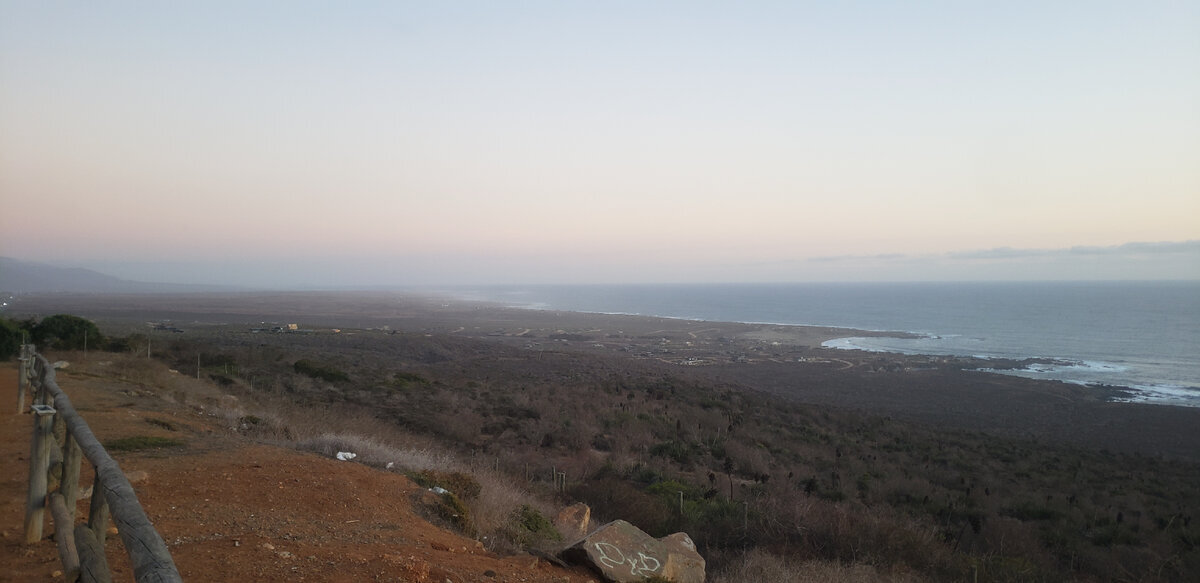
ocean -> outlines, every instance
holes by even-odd
[[[1200,407],[1200,282],[977,282],[973,283],[850,283],[675,285],[585,285],[499,286],[457,290],[461,295],[529,308],[658,316],[698,320],[844,327],[862,330],[912,332],[919,338],[847,337],[825,343],[830,348],[920,354],[975,356],[984,358],[1053,359],[1051,363],[1000,373],[1090,385],[1112,385],[1132,388],[1132,401]]]

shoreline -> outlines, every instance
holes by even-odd
[[[465,362],[480,378],[560,363],[619,374],[623,370],[744,391],[773,394],[798,403],[893,417],[944,427],[1153,455],[1159,454],[1196,459],[1200,446],[1200,407],[1123,402],[1131,391],[1110,387],[1094,388],[1004,374],[980,374],[979,368],[996,367],[998,362],[950,356],[927,356],[835,350],[821,347],[821,342],[857,333],[854,329],[733,323],[521,309],[481,303],[391,294],[292,294],[132,295],[22,296],[11,313],[41,315],[69,313],[92,319],[108,335],[146,334],[161,348],[172,342],[216,343],[229,349],[267,345],[322,354],[362,350],[387,357],[394,366],[421,369],[438,366],[437,355],[444,352],[473,355]],[[305,333],[253,334],[265,322],[298,323]],[[430,354],[391,353],[397,342],[429,342]],[[148,323],[167,321],[184,333],[155,332]]]
[[[828,333],[829,337],[820,342],[820,348],[892,355],[899,357],[951,357],[981,361],[985,363],[1014,363],[1006,367],[963,368],[970,371],[995,374],[1044,382],[1069,384],[1109,393],[1108,402],[1200,408],[1200,386],[1156,384],[1126,384],[1068,378],[1044,378],[1022,374],[1039,372],[1031,368],[1040,365],[1073,367],[1095,361],[1076,360],[1064,357],[1028,356],[1021,358],[981,354],[966,355],[949,352],[909,352],[897,350],[873,349],[856,346],[831,346],[830,343],[841,340],[849,341],[861,338],[940,339],[938,334],[909,331],[863,329],[851,327],[771,322],[713,320],[638,313],[572,310],[556,308],[543,304],[515,304],[488,300],[461,299],[457,301],[478,302],[494,305],[501,308],[537,312],[567,312],[578,314],[635,318],[648,318],[715,325],[737,325],[795,329],[799,331]],[[768,332],[759,331],[743,335],[765,340],[772,335]],[[775,339],[781,341],[789,335],[777,334]],[[1125,397],[1111,396],[1111,393],[1129,395]],[[810,339],[811,334],[800,334]]]
[[[643,345],[657,333],[662,341],[707,342],[723,338],[833,352],[862,353],[856,361],[884,355],[901,363],[900,367],[918,369],[934,362],[954,362],[954,368],[972,372],[987,372],[1009,378],[1076,386],[1101,393],[1118,393],[1129,396],[1110,396],[1110,402],[1193,408],[1200,408],[1200,393],[1196,397],[1156,398],[1155,393],[1190,389],[1184,386],[1123,384],[1081,379],[1039,378],[1017,372],[1039,364],[1073,364],[1072,359],[1041,357],[1014,357],[838,347],[827,346],[829,342],[859,338],[922,339],[940,336],[920,332],[787,323],[727,321],[627,313],[557,309],[547,305],[423,293],[366,291],[362,292],[224,292],[173,294],[24,294],[8,309],[13,314],[76,312],[91,318],[120,320],[129,329],[131,320],[156,319],[177,322],[182,326],[224,326],[263,321],[298,321],[316,326],[371,328],[394,321],[396,329],[417,327],[428,332],[495,338],[519,333],[534,334],[540,331],[580,338],[590,336],[619,336]],[[595,338],[605,344],[614,344],[613,338]],[[707,355],[697,353],[695,360],[705,360]]]

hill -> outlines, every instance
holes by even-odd
[[[486,550],[483,544],[433,523],[421,503],[426,490],[404,475],[240,436],[228,415],[233,409],[220,407],[221,396],[201,383],[177,382],[150,384],[114,373],[168,374],[119,360],[78,362],[60,373],[60,383],[133,482],[139,499],[164,539],[185,581],[403,581],[414,582],[475,581],[564,583],[594,580],[596,576],[581,569],[564,569],[525,553],[503,556]],[[0,581],[61,581],[61,567],[54,544],[48,538],[35,545],[23,545],[21,530],[28,471],[29,415],[17,415],[8,407],[0,431],[0,521],[3,525],[0,558]],[[132,570],[116,536],[108,536],[106,550],[117,580],[129,580]],[[11,387],[16,383],[15,371],[9,366],[0,369],[0,386]],[[175,402],[165,385],[189,392],[192,405]],[[81,484],[91,483],[90,470],[85,462]],[[87,500],[79,505],[80,520],[86,520]]]
[[[216,291],[234,289],[226,286],[213,286],[131,281],[83,268],[63,268],[35,262],[28,262],[6,257],[0,257],[0,291],[15,294],[42,292],[55,293],[182,293]]]

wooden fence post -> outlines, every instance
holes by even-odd
[[[29,349],[28,345],[22,345],[20,349],[18,383],[18,401],[17,414],[24,413],[27,385],[28,383]]]
[[[66,581],[75,581],[78,575],[80,562],[74,535],[74,520],[73,511],[67,507],[65,500],[61,493],[56,492],[50,495],[50,508],[55,529],[54,537],[64,569]]]
[[[107,563],[102,542],[98,541],[93,531],[84,525],[80,524],[75,527],[74,533],[80,561],[80,580],[84,583],[111,583],[111,573]]]
[[[67,507],[70,511],[73,519],[76,512],[80,470],[82,457],[82,451],[73,435],[68,430],[65,436],[66,443],[63,444],[63,459],[62,476],[59,490],[63,496]]]
[[[26,543],[34,543],[42,539],[47,490],[48,470],[51,447],[53,421],[56,409],[45,405],[34,405],[32,408],[36,416],[31,444],[28,500],[24,526]]]
[[[49,508],[54,518],[56,542],[68,580],[111,582],[111,574],[105,572],[104,541],[110,519],[118,526],[122,544],[132,564],[134,580],[166,583],[181,583],[181,578],[161,536],[154,528],[122,471],[74,408],[66,394],[57,385],[53,366],[41,355],[31,353],[29,382],[36,390],[32,411],[35,417],[30,459],[30,486],[25,525],[27,540],[31,543],[41,540],[44,527],[45,509]],[[87,525],[75,525],[80,457],[86,457],[96,472]],[[63,423],[62,439],[55,444],[55,425],[60,419]],[[58,478],[53,492],[48,495],[50,477]]]
[[[97,472],[94,480],[92,493],[89,506],[89,514],[87,526],[93,533],[100,547],[103,548],[106,539],[109,516],[109,510],[106,498],[104,494],[100,474]]]

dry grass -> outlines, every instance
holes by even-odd
[[[348,406],[317,408],[296,405],[282,396],[260,393],[250,394],[238,383],[232,390],[244,390],[241,397],[228,394],[204,377],[200,379],[169,368],[159,361],[127,354],[98,353],[84,360],[82,353],[62,353],[55,359],[71,361],[70,373],[113,377],[151,393],[166,401],[190,407],[207,416],[216,418],[231,431],[259,440],[333,457],[339,452],[353,452],[354,461],[377,468],[410,475],[424,472],[465,474],[479,483],[479,494],[466,501],[471,513],[473,529],[490,550],[518,550],[513,525],[514,517],[524,505],[551,517],[555,506],[519,486],[510,476],[489,467],[480,467],[437,445],[433,439],[411,434],[393,424],[379,420],[363,408]]]
[[[480,486],[478,495],[465,501],[470,510],[473,529],[490,550],[513,550],[515,543],[512,528],[513,518],[522,506],[530,506],[546,514],[552,505],[516,485],[510,476],[488,469],[473,468],[451,453],[431,447],[408,447],[391,445],[379,438],[347,433],[325,433],[293,442],[294,447],[332,457],[339,452],[353,452],[355,461],[368,465],[406,474],[427,473],[448,474],[457,473],[470,475]]]
[[[784,559],[761,550],[753,550],[727,562],[724,568],[710,576],[710,583],[741,583],[752,581],[759,583],[901,583],[916,582],[922,580],[910,574],[892,575],[881,573],[871,565],[859,564],[845,565],[837,562],[821,561],[800,561]]]
[[[523,505],[553,517],[554,505],[518,485],[511,476],[487,467],[481,467],[438,445],[430,438],[413,435],[392,424],[375,419],[366,412],[349,408],[315,409],[297,406],[267,398],[263,404],[240,399],[232,406],[217,408],[210,412],[223,418],[231,429],[281,445],[333,457],[339,452],[355,453],[353,461],[389,471],[411,475],[425,473],[468,475],[479,484],[479,494],[464,501],[470,510],[473,530],[490,550],[505,551],[518,550],[512,529],[514,517]]]

